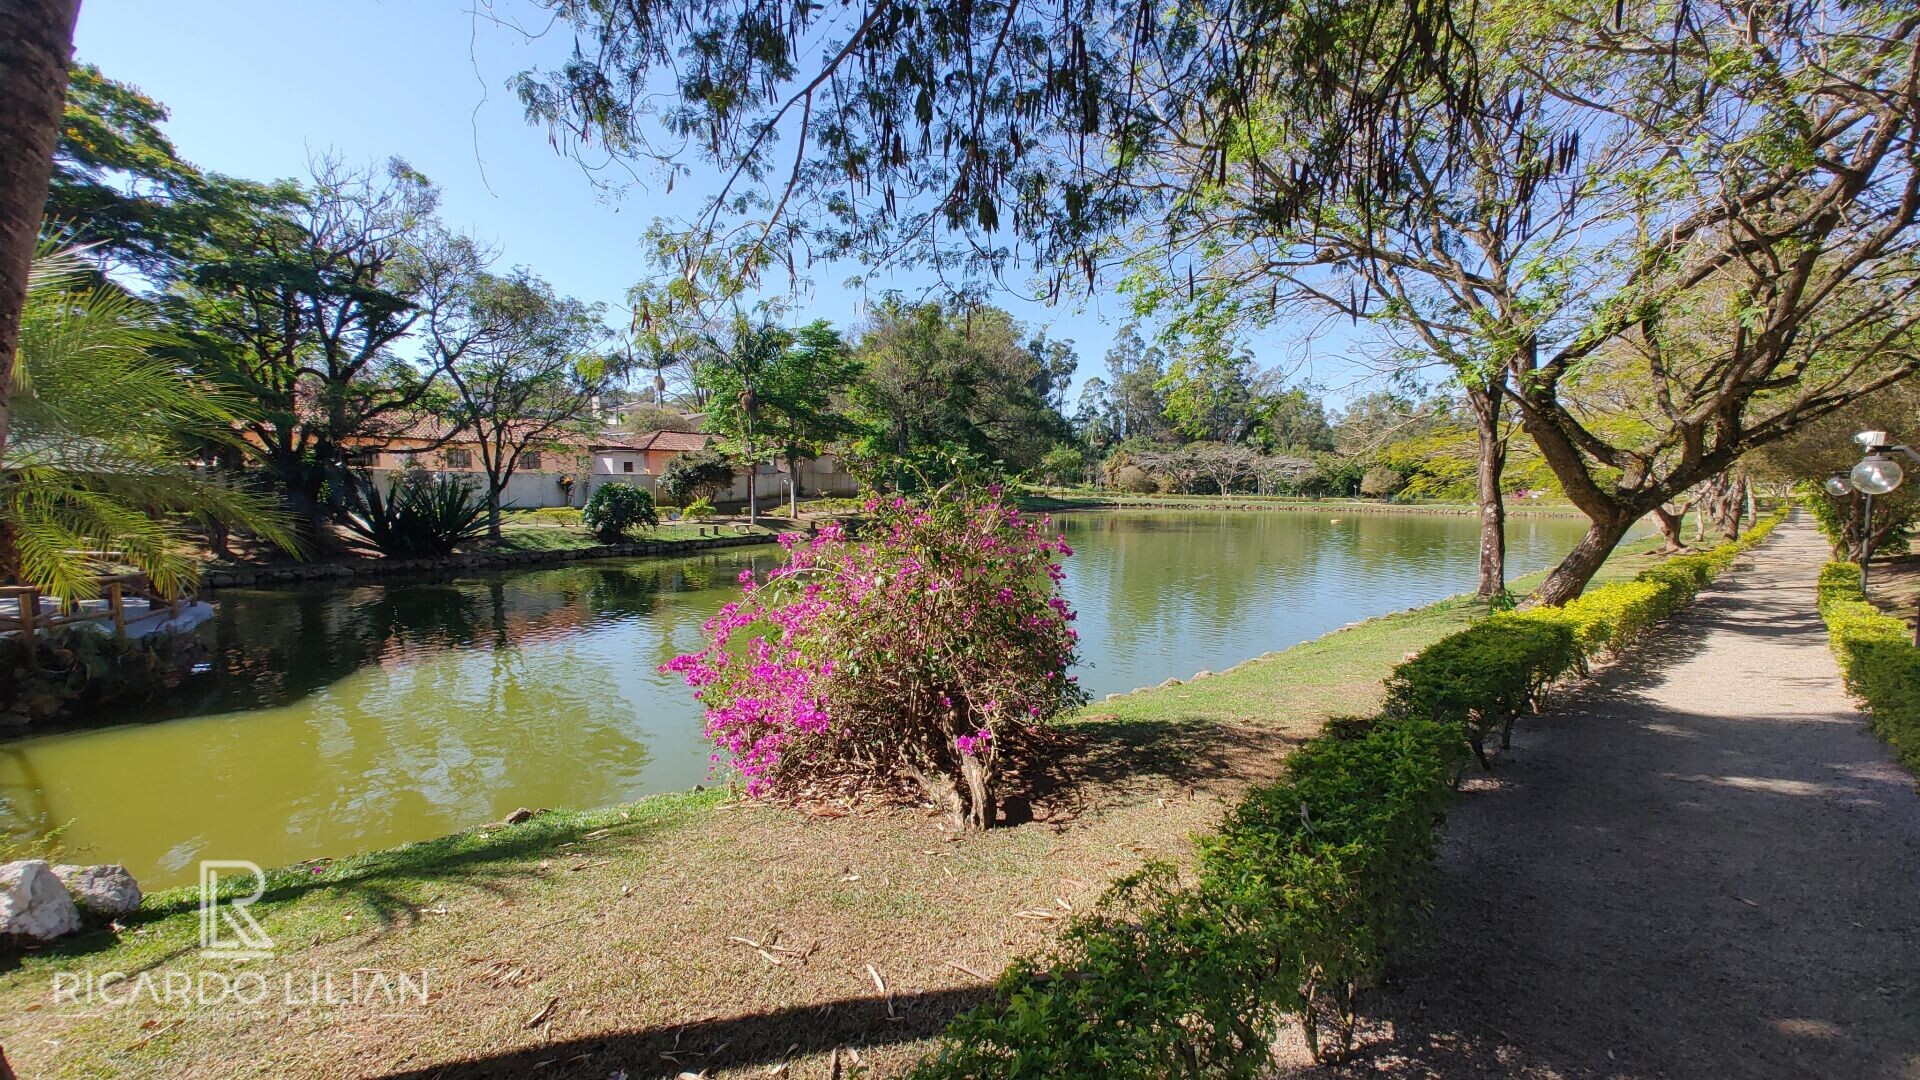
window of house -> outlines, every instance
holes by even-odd
[[[520,459],[521,468],[531,471],[539,471],[542,467],[542,457],[540,452],[523,452]]]
[[[445,452],[445,458],[447,466],[452,469],[463,469],[470,468],[472,464],[472,455],[470,451],[462,449],[450,449]]]
[[[373,468],[379,466],[380,452],[376,450],[361,450],[350,453],[348,457],[348,465],[355,468]]]
[[[632,473],[634,470],[634,463],[630,460],[622,461],[622,471],[625,473]]]

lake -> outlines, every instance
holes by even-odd
[[[119,724],[0,742],[0,829],[26,836],[54,829],[74,861],[125,863],[149,889],[192,882],[200,859],[247,859],[267,866],[396,845],[499,819],[517,807],[585,808],[706,782],[707,748],[690,691],[656,666],[698,645],[701,622],[737,592],[739,570],[772,568],[780,551],[770,546],[716,551],[696,557],[614,560],[429,582],[222,591],[202,634],[214,653],[213,670]],[[1060,515],[1056,520],[1074,548],[1065,589],[1082,633],[1081,683],[1096,697],[1231,665],[1365,618],[1472,590],[1477,576],[1477,522],[1470,516],[1389,513],[1128,511]],[[1569,549],[1583,529],[1577,519],[1527,516],[1509,522],[1510,574],[1544,568]]]

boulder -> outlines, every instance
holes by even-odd
[[[75,865],[55,865],[52,870],[79,908],[92,914],[113,918],[131,915],[138,910],[142,901],[142,892],[130,872],[122,865],[79,866]]]
[[[0,939],[49,941],[80,930],[80,918],[76,905],[45,860],[24,860],[0,865]]]

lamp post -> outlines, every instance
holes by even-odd
[[[1905,473],[1898,461],[1887,455],[1889,451],[1898,451],[1919,461],[1920,455],[1905,445],[1891,444],[1885,431],[1863,431],[1854,436],[1867,455],[1847,473],[1846,484],[1863,496],[1860,556],[1863,594],[1866,590],[1872,545],[1872,498],[1889,494],[1901,485]],[[1832,493],[1839,478],[1836,474],[1827,481],[1827,489]]]

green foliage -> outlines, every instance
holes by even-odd
[[[1920,648],[1914,647],[1912,633],[1902,619],[1884,614],[1868,601],[1862,589],[1859,565],[1832,561],[1823,568],[1818,585],[1818,605],[1829,632],[1830,642],[1849,690],[1865,702],[1874,732],[1889,744],[1908,770],[1920,775]]]
[[[350,509],[346,459],[359,439],[378,441],[422,405],[432,384],[420,368],[401,355],[401,345],[421,320],[421,303],[432,303],[417,255],[438,202],[437,188],[397,158],[378,170],[351,170],[322,159],[309,182],[258,190],[201,238],[188,272],[170,287],[162,304],[189,344],[182,359],[216,383],[251,402],[243,447],[283,489],[294,511],[306,517],[315,541],[326,541],[325,523]]]
[[[994,308],[966,308],[935,303],[910,304],[892,296],[875,310],[855,353],[862,369],[852,391],[853,418],[862,433],[853,441],[849,464],[862,467],[871,486],[904,485],[917,470],[935,484],[948,477],[934,477],[942,460],[964,456],[1004,472],[1017,473],[1031,468],[1072,431],[1050,399],[1054,358],[1037,354],[1022,341],[1024,330],[1007,312]]]
[[[0,521],[11,533],[15,558],[5,569],[12,579],[67,598],[97,596],[98,561],[89,553],[104,552],[147,575],[159,591],[174,596],[192,585],[197,573],[183,524],[192,518],[246,529],[290,549],[294,546],[286,518],[272,500],[186,463],[196,445],[232,445],[232,427],[247,404],[182,373],[159,354],[173,340],[146,304],[110,284],[100,284],[73,252],[42,246],[30,272],[12,400],[12,426],[5,481],[0,484]]]
[[[1861,540],[1862,515],[1860,497],[1856,494],[1837,500],[1816,484],[1809,482],[1798,486],[1802,504],[1806,506],[1837,557],[1856,558]],[[1920,503],[1910,498],[1876,498],[1874,505],[1874,534],[1872,555],[1905,553],[1920,530]],[[1908,494],[1903,490],[1895,496]]]
[[[682,519],[687,520],[699,520],[711,517],[715,514],[715,509],[712,503],[705,497],[701,497],[688,502],[682,510]]]
[[[705,502],[730,488],[734,480],[735,470],[731,463],[715,451],[703,450],[677,456],[668,461],[659,480],[659,490],[674,505],[689,506],[693,501]]]
[[[734,320],[725,334],[699,333],[694,372],[697,385],[709,394],[706,429],[719,432],[751,458],[770,447],[790,461],[819,452],[828,442],[854,430],[836,406],[858,372],[838,332],[822,319],[792,331],[768,322],[754,323],[743,316]]]
[[[1254,403],[1251,356],[1245,353],[1210,347],[1177,356],[1155,387],[1163,397],[1165,418],[1177,432],[1191,439],[1206,441],[1235,441],[1247,432]]]
[[[623,483],[607,483],[595,489],[581,514],[581,519],[597,540],[609,544],[618,542],[633,528],[653,528],[660,522],[651,493],[634,485]]]
[[[1031,472],[1041,482],[1054,486],[1072,485],[1083,481],[1087,464],[1085,452],[1077,446],[1065,442],[1057,445],[1045,455]]]
[[[485,529],[486,502],[466,478],[452,475],[430,476],[418,472],[393,478],[383,494],[376,478],[362,473],[352,480],[353,510],[344,521],[345,527],[390,558],[431,558],[451,555],[457,546],[480,535]]]
[[[1490,732],[1499,731],[1504,749],[1519,713],[1535,706],[1545,686],[1580,668],[1581,656],[1574,628],[1563,619],[1510,613],[1494,615],[1443,639],[1396,668],[1387,681],[1386,713],[1441,722],[1465,733],[1468,744],[1484,768],[1488,764],[1484,743]]]
[[[156,281],[178,273],[215,222],[242,206],[256,186],[203,172],[181,159],[160,126],[168,117],[167,108],[131,85],[108,78],[94,65],[81,63],[71,67],[45,212],[48,227],[62,232],[72,243],[90,245],[95,255],[110,265],[130,266]]]

